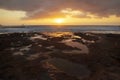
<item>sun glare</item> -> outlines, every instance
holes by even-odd
[[[60,18],[56,19],[54,21],[59,24],[60,24],[64,22],[64,19]]]

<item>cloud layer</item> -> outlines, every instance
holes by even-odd
[[[77,17],[86,17],[87,15],[87,13],[93,14],[99,17],[108,17],[109,15],[113,15],[120,16],[120,0],[0,0],[0,7],[1,9],[14,10],[24,11],[28,13],[27,14],[28,18],[38,18],[55,17],[64,17],[66,16],[66,13],[60,12],[63,10],[67,10],[65,9],[69,8],[73,9],[71,11],[73,12],[68,13],[67,14],[71,14],[69,13],[75,12],[76,9],[79,13],[79,11],[83,11],[84,12],[84,16],[82,13],[83,16],[81,16],[81,12],[79,16],[79,14],[76,15]]]

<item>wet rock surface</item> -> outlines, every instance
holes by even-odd
[[[18,33],[0,34],[0,80],[120,80],[120,35],[118,34],[108,34],[88,33],[82,33],[62,32],[45,32],[41,33],[35,32],[33,33]]]

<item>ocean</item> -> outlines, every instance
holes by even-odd
[[[60,26],[55,25],[57,26],[53,25],[54,26],[50,25],[42,25],[38,26],[21,26],[7,27],[0,27],[0,33],[14,33],[21,32],[19,33],[24,32],[89,32],[104,33],[120,33],[120,26],[94,26],[96,25],[93,26],[89,25],[91,26],[87,26],[75,25],[74,26],[72,25],[62,26],[58,25]]]

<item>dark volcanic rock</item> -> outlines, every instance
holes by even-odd
[[[18,33],[0,34],[0,80],[120,80],[120,76],[119,78],[120,72],[120,34],[109,34],[79,33],[65,33],[63,32],[55,34],[51,36],[43,33],[39,33],[35,32],[37,33]],[[66,45],[65,43],[61,43],[61,41],[65,41],[66,40],[70,40],[74,42],[81,43],[78,45],[84,45],[88,48],[89,52],[85,54],[83,53],[77,53],[76,55],[75,51],[80,50],[84,49],[82,48],[78,49],[77,47],[73,47],[76,45],[74,44],[73,43],[74,46]],[[35,36],[40,36],[36,39],[32,40],[30,38]],[[73,53],[69,53],[73,51],[75,52]],[[59,35],[56,37],[54,36]]]

